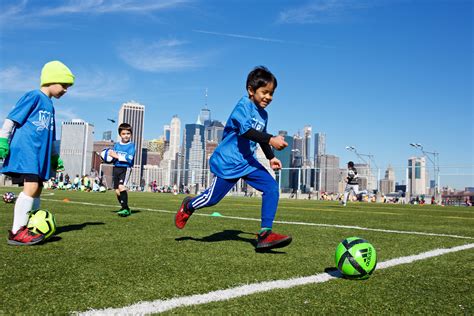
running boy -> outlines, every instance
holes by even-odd
[[[44,241],[44,235],[31,232],[26,227],[28,220],[28,211],[39,209],[43,182],[49,179],[52,172],[64,171],[63,163],[57,152],[54,143],[56,139],[55,130],[55,111],[51,97],[58,99],[63,96],[74,82],[74,76],[68,67],[58,61],[50,61],[42,68],[40,89],[28,92],[19,100],[7,117],[0,132],[0,158],[5,158],[1,172],[11,177],[13,183],[23,186],[23,190],[17,198],[14,209],[13,225],[7,240],[9,245],[33,245]]]
[[[183,201],[175,217],[175,226],[181,230],[195,210],[217,204],[240,179],[244,179],[247,183],[263,193],[261,213],[261,229],[257,238],[256,250],[261,251],[287,246],[292,240],[291,236],[282,235],[272,232],[273,221],[277,210],[279,195],[278,184],[265,168],[258,162],[255,155],[257,142],[269,160],[271,168],[275,170],[281,169],[281,161],[275,157],[271,147],[280,150],[284,149],[287,145],[282,136],[274,136],[266,132],[268,115],[265,109],[271,102],[277,85],[277,80],[267,68],[260,66],[251,71],[248,76],[246,84],[248,95],[241,98],[230,115],[225,127],[222,141],[216,149],[210,159],[210,169],[215,176],[210,187],[196,198],[186,197]]]
[[[114,144],[113,150],[109,151],[109,155],[118,160],[114,163],[113,172],[113,185],[119,202],[122,208],[116,213],[120,216],[125,217],[132,215],[128,205],[128,198],[127,187],[134,161],[135,153],[135,144],[131,142],[132,128],[128,123],[121,123],[118,129],[118,131],[121,141]]]
[[[347,165],[348,169],[348,174],[346,178],[346,184],[347,182],[345,189],[343,199],[340,203],[344,206],[346,206],[347,200],[351,191],[353,191],[356,196],[360,193],[367,193],[367,190],[359,191],[358,178],[358,176],[356,168],[354,167],[354,163],[350,160]]]

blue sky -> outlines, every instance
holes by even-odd
[[[468,165],[471,173],[474,165],[473,94],[473,2],[458,0],[332,0],[307,1],[275,0],[257,1],[235,0],[221,1],[189,0],[135,1],[121,0],[45,1],[35,0],[12,1],[0,0],[0,118],[4,118],[23,93],[38,86],[40,69],[45,62],[56,59],[63,61],[76,74],[76,84],[65,97],[55,102],[58,121],[79,118],[95,124],[97,139],[106,130],[116,129],[106,118],[116,118],[120,104],[134,99],[146,106],[145,139],[156,138],[162,134],[162,127],[177,113],[183,124],[194,122],[205,102],[204,93],[208,88],[208,104],[213,118],[225,121],[237,101],[245,92],[246,75],[255,65],[265,65],[278,77],[279,84],[269,111],[269,131],[275,133],[282,128],[292,134],[311,124],[314,132],[324,132],[327,136],[327,152],[341,156],[341,162],[358,159],[344,147],[352,144],[362,153],[374,154],[378,166],[406,166],[408,157],[420,154],[408,143],[421,142],[427,150],[438,151],[441,165]]]

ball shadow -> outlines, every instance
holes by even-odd
[[[332,276],[332,277],[339,278],[344,278],[344,277],[340,271],[335,267],[328,267],[324,269],[324,272]]]
[[[101,225],[105,225],[105,223],[101,222],[86,222],[84,223],[78,224],[74,224],[70,225],[57,227],[56,230],[55,234],[56,236],[66,232],[78,230],[82,230],[83,229],[87,226]],[[54,236],[50,238],[51,240]]]

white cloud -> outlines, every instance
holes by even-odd
[[[381,0],[377,1],[371,0],[360,0],[356,1],[350,0],[317,0],[309,2],[305,5],[297,7],[280,12],[278,19],[278,22],[283,23],[307,24],[314,23],[330,23],[339,22],[350,17],[350,12],[356,10],[381,5],[389,1],[390,0]]]
[[[56,121],[59,122],[66,121],[70,121],[73,119],[77,119],[81,117],[71,108],[67,108],[60,106],[56,106],[55,109],[55,113]]]
[[[10,66],[0,70],[0,91],[5,92],[26,92],[35,89],[39,87],[39,80],[40,74],[30,69],[23,68],[18,66]]]
[[[71,68],[76,78],[74,86],[69,89],[67,95],[72,98],[103,99],[114,99],[126,93],[130,80],[127,74],[102,70],[78,68],[79,69]],[[13,66],[9,66],[0,70],[0,92],[20,92],[24,93],[31,90],[38,89],[40,85],[40,71],[34,71],[27,67]]]
[[[3,5],[0,14],[0,25],[3,27],[16,27],[20,26],[37,27],[47,25],[54,25],[56,22],[43,18],[54,16],[62,16],[70,14],[108,14],[119,13],[142,14],[147,14],[179,7],[195,0],[78,0],[58,1],[59,5],[55,5],[48,2],[38,1],[35,6],[34,1],[23,0],[20,2],[9,6]]]
[[[16,4],[6,7],[2,7],[2,9],[0,13],[0,21],[4,21],[22,14],[25,9],[27,4],[27,0],[22,0],[22,1]]]
[[[130,79],[127,74],[94,69],[86,69],[81,68],[79,69],[73,70],[76,78],[75,85],[68,90],[68,95],[73,98],[92,99],[102,99],[113,100],[127,92],[129,85]]]
[[[144,43],[143,41],[135,40],[127,43],[123,43],[119,46],[118,51],[120,58],[130,66],[139,70],[150,72],[169,72],[185,70],[197,68],[203,66],[204,56],[194,56],[187,52],[183,48],[188,43],[174,39],[169,40],[163,40],[153,43]]]
[[[157,11],[176,7],[184,3],[190,2],[187,0],[110,0],[84,0],[80,1],[69,1],[68,4],[52,8],[49,8],[40,12],[41,15],[55,15],[69,13],[92,13],[101,14],[123,12],[148,13],[152,11]]]

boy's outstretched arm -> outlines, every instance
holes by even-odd
[[[280,135],[271,137],[269,143],[270,145],[278,150],[281,150],[287,147],[288,145],[289,144],[285,141],[283,136]]]
[[[281,150],[288,146],[287,142],[285,142],[284,137],[280,135],[276,136],[250,128],[246,133],[242,134],[242,136],[246,138],[256,142],[260,144],[268,144],[278,150]]]

